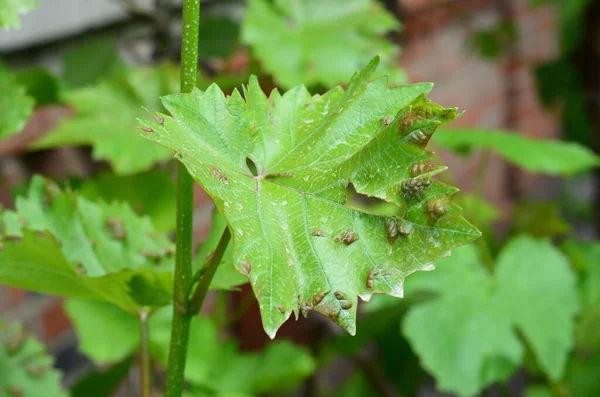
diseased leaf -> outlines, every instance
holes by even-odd
[[[380,54],[387,69],[380,70],[380,75],[390,72],[390,80],[395,83],[402,83],[406,81],[404,74],[396,65],[397,47],[384,37],[387,32],[400,29],[399,21],[385,10],[384,6],[373,0],[330,0],[326,2],[318,0],[306,0],[294,2],[279,0],[272,2],[265,0],[250,0],[242,26],[242,40],[250,46],[255,56],[262,62],[264,67],[283,88],[290,88],[299,84],[332,86],[348,81],[355,71],[368,63],[372,56]]]
[[[331,318],[349,332],[354,334],[357,294],[367,301],[374,292],[402,296],[404,278],[415,271],[431,269],[433,260],[449,254],[452,248],[474,240],[481,234],[460,216],[460,209],[450,201],[457,190],[431,178],[446,168],[428,162],[430,155],[424,148],[437,126],[456,117],[456,109],[446,109],[425,100],[424,95],[431,87],[430,83],[388,88],[387,77],[368,82],[378,63],[377,57],[367,68],[355,75],[347,90],[336,87],[324,95],[311,96],[302,85],[282,95],[274,90],[269,98],[261,91],[256,78],[252,78],[242,97],[238,91],[226,98],[215,84],[206,90],[163,97],[163,103],[173,116],[159,115],[152,121],[142,121],[147,138],[174,150],[193,176],[213,198],[232,231],[234,266],[249,277],[260,306],[264,329],[272,337],[293,312],[307,314],[313,309]],[[358,193],[379,198],[394,204],[404,211],[404,217],[388,217],[369,213],[344,205],[346,188],[351,181]],[[248,167],[247,162],[254,164],[257,175]]]
[[[37,8],[40,4],[38,0],[0,0],[0,27],[7,29],[13,27],[18,29],[22,26],[19,18],[19,15]]]
[[[60,383],[61,374],[53,368],[53,359],[46,354],[44,347],[40,342],[29,336],[23,326],[18,324],[8,324],[0,321],[0,396],[34,396],[65,397],[69,394],[61,390]]]
[[[490,149],[497,153],[509,162],[530,172],[567,176],[588,170],[600,165],[600,158],[587,148],[572,142],[567,142],[535,139],[523,136],[516,132],[506,131],[471,129],[448,129],[439,131],[435,138],[435,143],[445,148],[457,151],[475,149]]]
[[[9,137],[21,131],[30,117],[34,106],[34,99],[27,94],[25,87],[18,83],[17,76],[0,63],[0,91],[3,95],[0,95],[0,141]],[[0,4],[0,11],[2,6]]]
[[[155,231],[148,218],[140,217],[125,203],[93,203],[68,191],[64,192],[49,181],[36,176],[31,183],[27,197],[18,197],[16,201],[16,212],[6,211],[0,218],[0,236],[3,240],[3,248],[0,252],[0,282],[10,285],[43,293],[56,294],[69,297],[95,298],[112,302],[126,310],[137,311],[142,304],[136,301],[139,292],[131,279],[142,278],[146,289],[150,287],[170,294],[171,289],[174,245],[165,237]]]
[[[558,380],[563,375],[568,354],[573,345],[572,336],[574,317],[578,307],[574,277],[564,256],[548,242],[527,237],[519,237],[509,242],[500,254],[495,272],[492,276],[481,264],[473,245],[456,250],[452,257],[438,261],[438,269],[431,275],[418,274],[408,279],[407,289],[428,290],[440,294],[439,298],[416,306],[409,311],[402,328],[425,368],[435,376],[439,389],[465,396],[472,396],[493,382],[507,380],[523,360],[524,349],[514,329],[518,329],[533,350],[537,362],[551,379]]]
[[[168,172],[161,170],[153,170],[148,172],[119,177],[111,173],[102,173],[92,179],[85,180],[77,190],[80,195],[90,200],[102,200],[107,202],[118,201],[127,201],[137,213],[150,217],[157,230],[164,232],[173,230],[175,226],[176,200],[176,186],[173,179]]]
[[[136,124],[135,119],[145,113],[141,106],[155,111],[160,109],[159,96],[176,90],[176,70],[172,65],[164,64],[160,67],[153,69],[133,69],[123,76],[65,93],[65,100],[75,108],[76,115],[62,122],[44,137],[32,145],[32,149],[45,149],[73,145],[93,146],[93,157],[97,160],[105,160],[110,162],[117,175],[128,175],[150,169],[155,163],[167,160],[172,156],[168,150],[148,143],[140,137],[140,131]]]

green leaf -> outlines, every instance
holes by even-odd
[[[33,144],[32,149],[45,149],[73,145],[93,146],[93,157],[98,160],[105,160],[110,162],[117,175],[127,175],[147,170],[157,163],[171,158],[170,151],[145,142],[140,136],[140,132],[136,125],[136,118],[146,113],[142,110],[141,105],[153,110],[160,110],[159,96],[175,90],[176,80],[176,68],[168,63],[154,69],[133,69],[124,76],[101,82],[95,85],[75,90],[65,95],[66,101],[76,109],[76,115],[62,122],[44,137]]]
[[[250,395],[288,391],[298,385],[317,368],[313,359],[305,350],[285,341],[270,343],[265,351],[250,353],[241,353],[233,342],[220,340],[217,329],[209,317],[195,316],[192,320],[185,378],[197,388],[204,390],[210,390],[219,395],[231,393],[246,393]],[[97,363],[110,363],[119,361],[135,352],[139,347],[138,321],[135,316],[109,303],[86,300],[70,300],[66,306],[67,312],[75,327],[80,341],[80,349]],[[163,307],[152,313],[148,321],[151,352],[152,356],[165,366],[167,362],[171,332],[172,307]],[[105,326],[98,327],[99,322]]]
[[[405,82],[406,78],[396,65],[396,57],[399,49],[384,37],[387,32],[399,29],[400,25],[393,15],[389,14],[381,4],[372,0],[332,0],[325,2],[317,0],[309,0],[294,2],[279,0],[272,2],[265,0],[250,0],[242,26],[242,40],[251,46],[253,53],[262,63],[264,67],[283,88],[290,88],[298,84],[331,86],[347,81],[357,69],[363,67],[373,56],[380,54],[387,68],[379,74],[391,73],[391,81],[395,83]]]
[[[582,308],[579,314],[575,332],[578,347],[599,353],[600,351],[600,330],[598,326],[600,322],[600,265],[600,243],[596,241],[592,242],[583,242],[572,240],[564,242],[561,247],[579,273],[579,291]]]
[[[479,196],[474,194],[464,193],[456,197],[455,201],[463,210],[463,214],[472,223],[480,229],[489,226],[497,221],[501,218],[501,211],[491,203]]]
[[[87,397],[91,396],[98,397],[110,397],[129,373],[134,360],[131,357],[104,370],[99,369],[91,371],[77,381],[77,383],[70,388],[71,397]]]
[[[7,324],[0,321],[0,396],[33,396],[66,397],[67,393],[61,390],[60,383],[61,376],[59,372],[53,369],[53,359],[46,354],[44,346],[32,337],[28,336],[24,327],[18,324]]]
[[[140,291],[135,288],[141,285],[131,281],[135,278],[143,278],[145,291],[150,287],[170,294],[171,288],[174,245],[165,237],[155,231],[149,219],[140,217],[125,203],[93,203],[68,191],[63,192],[49,181],[36,176],[31,183],[27,197],[18,197],[16,201],[16,212],[6,211],[0,219],[0,234],[3,238],[3,247],[0,251],[0,282],[6,284],[39,292],[72,297],[94,298],[112,302],[126,310],[136,311],[147,303],[139,303]]]
[[[495,273],[490,275],[481,263],[473,245],[456,250],[452,257],[438,261],[438,270],[429,277],[419,273],[408,279],[407,288],[435,291],[440,295],[438,299],[416,306],[410,310],[403,324],[403,331],[427,370],[435,376],[440,390],[458,393],[462,396],[472,396],[493,382],[507,380],[523,360],[524,349],[514,330],[519,331],[532,349],[539,365],[551,379],[558,380],[563,375],[568,354],[573,345],[572,334],[575,314],[578,307],[575,285],[575,278],[562,254],[548,242],[527,237],[520,237],[510,241],[500,253]]]
[[[135,209],[138,214],[142,214],[151,218],[158,231],[164,232],[173,230],[175,226],[176,198],[176,186],[170,174],[163,170],[156,169],[148,172],[127,176],[117,176],[111,173],[102,173],[92,179],[85,180],[77,190],[80,195],[90,200],[102,200],[108,202],[117,201],[128,202]]]
[[[40,4],[38,0],[0,0],[0,27],[7,29],[13,27],[18,29],[22,26],[19,18],[19,15],[37,8]]]
[[[561,215],[557,204],[552,202],[544,202],[527,201],[518,203],[514,208],[511,219],[513,220],[513,230],[518,234],[529,234],[535,237],[555,237],[567,234],[571,231],[571,226]]]
[[[82,44],[65,53],[63,61],[63,78],[67,85],[73,88],[81,87],[95,83],[102,78],[107,78],[116,77],[124,74],[126,70],[126,66],[118,52],[116,38],[109,36],[100,36],[87,40]]]
[[[18,71],[16,76],[19,84],[25,87],[26,93],[30,96],[34,98],[37,106],[42,106],[57,103],[60,101],[59,99],[61,87],[61,83],[56,76],[55,76],[46,69],[39,67],[33,67],[27,69]]]
[[[569,362],[565,379],[570,395],[576,397],[583,397],[600,395],[600,379],[597,374],[600,373],[600,355],[596,354],[591,356],[587,355],[574,355],[572,359]]]
[[[331,318],[350,333],[355,333],[357,294],[366,301],[376,292],[402,297],[404,278],[415,271],[430,269],[434,259],[447,255],[452,248],[473,241],[481,234],[460,216],[460,209],[450,201],[457,190],[430,178],[446,168],[428,162],[430,155],[423,149],[437,126],[456,117],[456,109],[446,109],[425,100],[424,93],[431,89],[430,83],[388,88],[387,77],[368,82],[379,61],[376,57],[364,71],[356,74],[346,91],[338,87],[323,95],[311,96],[302,85],[282,95],[275,90],[268,99],[259,86],[256,78],[252,78],[242,97],[238,91],[226,98],[215,84],[206,90],[163,97],[163,103],[173,116],[161,115],[159,120],[142,121],[147,138],[176,151],[176,156],[215,201],[232,231],[234,266],[249,277],[260,306],[264,329],[272,337],[293,312],[306,314],[313,309]],[[388,217],[369,213],[346,206],[346,187],[351,181],[358,193],[379,198],[395,204],[404,211],[404,217]],[[246,162],[253,162],[259,174],[254,175]]]
[[[17,76],[0,63],[0,91],[3,95],[0,95],[0,129],[0,141],[9,137],[21,131],[30,117],[32,113],[34,105],[34,99],[27,94],[25,87],[18,83]]]
[[[600,165],[600,158],[587,148],[575,143],[535,139],[523,136],[516,132],[506,131],[471,129],[449,129],[439,131],[434,142],[447,149],[458,151],[462,149],[491,149],[509,162],[530,172],[567,176],[595,168]]]
[[[220,57],[224,58],[230,56],[236,49],[239,45],[239,32],[240,28],[238,23],[227,17],[219,16],[209,16],[201,20],[199,28],[199,55],[202,57]]]
[[[133,353],[139,347],[139,323],[135,316],[110,303],[93,300],[69,299],[64,305],[65,310],[71,321],[77,333],[79,342],[79,350],[98,364],[114,363],[123,360]]]
[[[545,386],[533,385],[535,386],[529,386],[525,391],[524,397],[556,397],[555,393],[549,387]]]

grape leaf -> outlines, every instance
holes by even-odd
[[[150,217],[157,230],[164,232],[173,230],[175,226],[176,200],[176,185],[167,171],[155,169],[148,172],[125,176],[117,176],[111,173],[102,173],[91,179],[85,180],[77,190],[80,195],[90,200],[117,201],[127,201],[139,213]]]
[[[139,312],[143,306],[162,306],[170,303],[171,297],[174,244],[165,236],[157,232],[148,218],[137,215],[127,204],[115,201],[109,204],[102,202],[92,202],[69,191],[62,191],[50,181],[35,176],[31,183],[27,197],[18,197],[16,201],[16,211],[6,211],[0,214],[0,283],[44,293],[64,296],[105,300],[131,312]],[[240,284],[240,277],[230,268],[218,269],[215,278],[218,282],[210,288],[230,289]]]
[[[16,28],[20,28],[21,26],[19,15],[35,9],[39,6],[39,0],[0,0],[0,27],[7,29],[12,27]]]
[[[387,68],[379,74],[390,73],[391,81],[395,83],[406,82],[405,74],[395,65],[398,48],[384,37],[387,32],[399,29],[400,25],[393,15],[389,14],[383,6],[372,0],[332,0],[325,2],[318,0],[309,0],[294,2],[279,0],[272,2],[265,0],[250,0],[242,26],[242,40],[251,47],[256,57],[262,62],[264,67],[283,88],[290,88],[299,84],[311,86],[320,84],[329,87],[347,81],[357,69],[364,66],[373,56],[380,54]]]
[[[473,245],[456,250],[451,258],[440,260],[436,272],[428,278],[421,274],[410,277],[406,284],[409,292],[414,289],[430,290],[439,294],[439,299],[412,307],[404,321],[403,331],[427,370],[435,376],[440,390],[457,393],[462,396],[472,396],[494,381],[506,381],[523,360],[524,349],[513,328],[518,329],[531,347],[539,364],[551,379],[559,380],[563,374],[568,354],[573,345],[572,336],[574,317],[578,307],[575,279],[564,256],[547,241],[523,236],[510,241],[501,252],[493,276],[482,265]]]
[[[159,96],[177,90],[176,68],[168,64],[164,64],[157,69],[133,69],[122,77],[116,77],[109,81],[98,82],[98,84],[77,89],[65,94],[65,100],[75,108],[77,115],[62,122],[44,137],[32,145],[31,149],[45,149],[73,145],[91,145],[93,149],[93,157],[98,160],[108,160],[118,175],[126,175],[150,169],[155,163],[169,159],[172,155],[166,149],[152,145],[140,138],[135,119],[144,113],[141,105],[153,110],[160,110]]]
[[[53,360],[46,353],[43,345],[28,335],[23,326],[18,324],[8,324],[0,321],[0,396],[34,396],[65,397],[69,394],[60,389],[60,373],[53,369]]]
[[[582,307],[578,317],[575,333],[578,347],[589,351],[600,352],[600,330],[598,326],[600,322],[600,242],[596,241],[592,242],[585,242],[569,240],[563,243],[561,247],[579,273],[579,294]]]
[[[3,248],[0,252],[0,282],[18,287],[45,293],[108,300],[128,310],[137,311],[145,302],[136,302],[137,292],[132,283],[141,277],[146,288],[153,288],[158,293],[171,290],[174,245],[165,237],[156,232],[148,218],[139,217],[126,203],[93,203],[68,191],[62,191],[50,181],[36,176],[31,183],[27,197],[18,197],[16,201],[16,211],[5,211],[0,219],[0,235],[3,240]]]
[[[589,149],[581,145],[571,142],[535,139],[523,136],[516,132],[473,129],[449,129],[439,131],[435,138],[435,143],[442,147],[453,150],[460,151],[464,149],[490,149],[497,153],[509,162],[530,172],[567,176],[588,170],[600,165],[600,158]]]
[[[297,385],[314,371],[316,367],[314,360],[305,350],[284,341],[271,343],[265,351],[254,353],[241,353],[233,342],[220,340],[215,324],[208,317],[196,316],[192,320],[189,349],[185,374],[187,380],[195,386],[205,390],[211,390],[215,393],[246,393],[250,395],[286,391]],[[67,312],[75,327],[80,341],[80,349],[98,364],[117,362],[134,353],[139,347],[138,319],[130,313],[124,311],[111,303],[78,299],[70,299],[66,305]],[[151,314],[148,322],[151,354],[163,365],[167,364],[169,345],[171,334],[172,307],[164,307]],[[98,323],[105,324],[103,328],[98,328]]]
[[[3,92],[0,96],[0,130],[0,141],[9,137],[21,131],[30,117],[34,106],[34,99],[27,94],[25,87],[18,83],[17,76],[0,63],[0,92]]]
[[[253,76],[242,97],[237,90],[227,98],[215,84],[206,90],[163,97],[163,103],[173,116],[159,115],[154,121],[142,121],[147,138],[174,150],[176,156],[215,201],[232,231],[234,266],[249,277],[259,302],[265,331],[271,338],[293,312],[307,314],[313,309],[331,318],[349,332],[354,334],[357,294],[367,301],[375,293],[384,293],[401,297],[404,278],[417,270],[430,270],[434,259],[448,254],[452,248],[475,240],[481,234],[460,216],[460,209],[450,201],[457,190],[430,178],[446,168],[428,162],[430,155],[423,149],[437,126],[456,117],[456,109],[446,109],[425,100],[424,95],[431,87],[430,83],[388,88],[387,76],[368,82],[379,61],[376,57],[365,69],[355,75],[346,91],[338,86],[324,95],[311,96],[302,85],[282,95],[275,91],[267,98]],[[351,181],[358,193],[383,199],[404,209],[404,217],[387,217],[344,206],[346,187]],[[254,164],[258,175],[253,173],[247,162]]]

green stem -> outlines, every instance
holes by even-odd
[[[231,235],[228,227],[226,226],[224,231],[207,267],[204,271],[197,288],[196,288],[190,301],[189,312],[193,315],[198,313],[201,308],[209,288],[211,282],[222,259],[224,253],[230,240]]]
[[[184,166],[181,162],[178,167],[176,238],[176,260],[174,276],[174,301],[173,316],[167,373],[165,397],[180,397],[183,391],[184,383],[184,375],[189,337],[191,317],[187,311],[188,303],[188,294],[192,281],[192,228],[193,206],[193,180]],[[191,92],[197,82],[198,66],[198,52],[200,0],[184,0],[183,9],[183,20],[181,64],[181,92]]]
[[[141,362],[141,397],[151,397],[152,394],[151,387],[152,380],[151,375],[151,363],[149,345],[148,315],[147,312],[142,311],[139,315],[140,328]]]

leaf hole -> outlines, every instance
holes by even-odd
[[[353,184],[349,183],[346,189],[346,195],[345,206],[378,215],[391,216],[402,216],[405,210],[396,205],[375,197],[371,197],[357,192]]]
[[[246,165],[254,177],[258,176],[257,167],[253,160],[248,157],[246,159]]]

